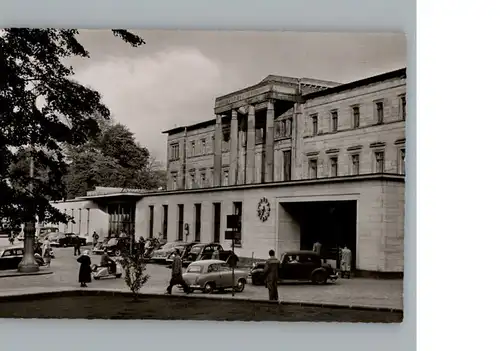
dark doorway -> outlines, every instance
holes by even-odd
[[[355,258],[356,260],[357,206],[357,201],[352,200],[350,201],[310,202],[292,203],[282,203],[285,210],[297,221],[300,226],[300,248],[303,250],[311,250],[315,242],[318,241],[322,244],[322,256],[325,258],[338,260],[338,249],[346,245],[352,252],[352,259],[351,266],[354,270],[356,266]]]
[[[220,232],[221,208],[221,204],[219,203],[213,203],[213,216],[214,214],[213,222],[214,226],[213,229],[213,242],[215,243],[219,243],[220,241]]]

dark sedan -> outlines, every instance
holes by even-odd
[[[15,246],[11,246],[0,248],[0,270],[4,270],[17,269],[17,268],[23,257],[24,250],[22,246],[19,245]]]
[[[60,247],[68,247],[75,246],[75,245],[78,241],[80,242],[80,246],[85,246],[86,244],[86,239],[82,238],[77,235],[73,233],[66,233],[61,236],[59,235],[57,239],[58,245]]]

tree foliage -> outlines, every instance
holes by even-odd
[[[69,171],[65,179],[68,199],[85,195],[87,191],[92,190],[97,186],[149,189],[154,189],[164,185],[165,173],[157,167],[148,150],[137,143],[132,133],[123,124],[110,124],[104,127],[99,136],[78,147],[74,147],[68,150]]]
[[[122,253],[122,258],[119,260],[124,270],[125,275],[124,278],[127,285],[133,294],[134,300],[138,299],[141,288],[146,284],[150,277],[146,272],[146,263],[143,256],[141,250],[135,249],[130,252],[126,250]]]
[[[65,194],[65,186],[62,180],[67,170],[62,145],[77,147],[85,144],[89,139],[99,134],[99,122],[110,118],[110,110],[102,103],[100,94],[96,91],[80,84],[73,79],[73,68],[62,62],[67,58],[72,57],[89,58],[89,54],[78,40],[78,31],[74,29],[37,29],[11,28],[0,31],[0,216],[16,223],[26,222],[33,219],[35,213],[43,220],[54,222],[66,222],[69,218],[50,205],[49,201],[63,198]],[[36,174],[32,193],[27,187],[31,179],[22,160],[28,153],[32,156],[37,170],[44,175]],[[112,30],[113,34],[134,47],[142,45],[144,41],[139,37],[125,30]]]

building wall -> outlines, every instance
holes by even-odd
[[[163,205],[168,205],[167,241],[175,241],[178,237],[177,227],[178,205],[184,204],[184,222],[189,224],[190,232],[187,241],[194,241],[195,216],[194,205],[199,202],[202,206],[201,217],[201,242],[213,242],[213,202],[221,202],[221,228],[220,233],[221,243],[228,250],[231,242],[223,239],[226,228],[226,216],[233,213],[233,202],[239,201],[243,202],[242,225],[242,245],[235,250],[238,255],[246,257],[266,258],[269,249],[277,250],[278,255],[285,250],[297,249],[301,246],[297,223],[282,209],[280,202],[291,201],[297,202],[310,201],[358,200],[357,225],[357,269],[374,271],[402,271],[403,250],[402,252],[403,232],[402,219],[394,215],[396,210],[386,205],[383,201],[391,201],[395,207],[399,206],[404,195],[400,187],[377,180],[366,180],[355,182],[312,182],[306,185],[236,188],[214,191],[190,191],[145,197],[136,204],[136,237],[144,236],[149,230],[149,206],[154,206],[154,232],[161,232],[163,224]],[[259,200],[264,197],[269,200],[271,209],[269,219],[263,223],[257,216],[257,208]]]
[[[331,176],[330,162],[332,157],[337,157],[338,161],[337,177],[352,174],[352,154],[359,154],[360,166],[359,174],[375,173],[375,152],[384,151],[384,173],[404,173],[398,164],[402,163],[400,150],[404,149],[405,129],[405,122],[402,118],[402,108],[401,97],[406,93],[406,79],[397,78],[359,87],[349,90],[309,99],[305,95],[306,101],[274,117],[276,122],[292,118],[292,135],[276,135],[278,129],[275,124],[274,161],[274,181],[284,181],[283,152],[289,149],[292,153],[292,179],[310,179],[309,159],[317,159],[319,178]],[[181,144],[180,159],[169,161],[169,175],[177,171],[177,189],[180,189],[183,151],[181,146],[185,137],[186,143],[186,166],[187,178],[186,189],[213,187],[213,139],[216,125],[210,126],[188,131],[186,138],[183,131],[169,136],[169,147],[174,143]],[[263,144],[256,143],[255,152],[255,178],[257,183],[261,183]],[[238,161],[238,177],[239,183],[243,182],[246,153],[239,142]],[[221,184],[224,178],[224,170],[229,169],[229,142],[222,141],[222,161]],[[352,105],[359,105],[360,115],[359,127],[353,128]],[[384,102],[384,117],[382,125],[377,122],[376,102]],[[332,130],[331,113],[334,109],[338,114],[338,130]],[[312,116],[317,116],[317,134],[313,135]],[[201,185],[201,172],[205,172],[206,181]],[[206,140],[206,149],[201,151],[202,139]],[[227,120],[223,125],[223,130],[227,133]],[[195,153],[191,147],[191,142],[195,142]],[[174,189],[170,179],[168,190]],[[361,147],[355,151],[350,149],[354,147]],[[194,174],[194,183],[190,178]]]
[[[66,202],[59,202],[51,203],[54,207],[67,214],[73,216],[74,223],[69,223],[66,225],[62,223],[57,224],[61,232],[72,232],[80,236],[85,237],[89,240],[93,232],[96,231],[101,239],[108,234],[109,217],[105,210],[99,208],[96,204],[91,201],[68,201]]]

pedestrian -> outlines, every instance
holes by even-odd
[[[172,287],[175,285],[181,285],[183,288],[185,293],[190,294],[190,287],[187,285],[182,276],[182,261],[180,256],[180,252],[177,248],[174,252],[173,262],[171,268],[171,278],[169,284],[165,293],[170,295],[172,292]]]
[[[141,255],[144,255],[145,249],[145,244],[146,244],[145,240],[143,236],[142,235],[139,239],[138,246],[140,251],[139,251]]]
[[[74,256],[81,255],[81,253],[80,249],[81,245],[80,238],[78,237],[77,236],[74,240]]]
[[[344,245],[344,248],[341,249],[341,275],[342,279],[346,274],[350,279],[351,266],[352,254],[351,250],[346,246],[348,245]]]
[[[50,242],[47,237],[46,237],[42,245],[42,257],[45,257],[46,252],[49,252],[50,255],[50,251],[51,245],[50,247]]]
[[[87,287],[87,283],[91,283],[91,260],[89,256],[89,251],[85,250],[83,253],[77,260],[80,264],[79,275],[79,279],[80,287]]]
[[[97,246],[98,242],[99,236],[96,232],[95,230],[92,236],[93,242],[93,248],[95,248]]]
[[[269,293],[269,300],[274,301],[278,301],[278,280],[279,278],[278,273],[280,262],[275,256],[275,251],[270,249],[269,254],[269,258],[266,263],[263,274],[265,283]]]
[[[43,257],[43,259],[47,267],[50,267],[51,261],[51,256],[50,245],[49,248],[44,250]]]
[[[11,245],[15,244],[14,243],[14,240],[15,236],[14,231],[11,230],[9,234],[9,238],[8,239]]]
[[[316,241],[313,245],[312,251],[316,252],[319,255],[321,255],[321,248],[322,246],[320,242],[318,241]]]

